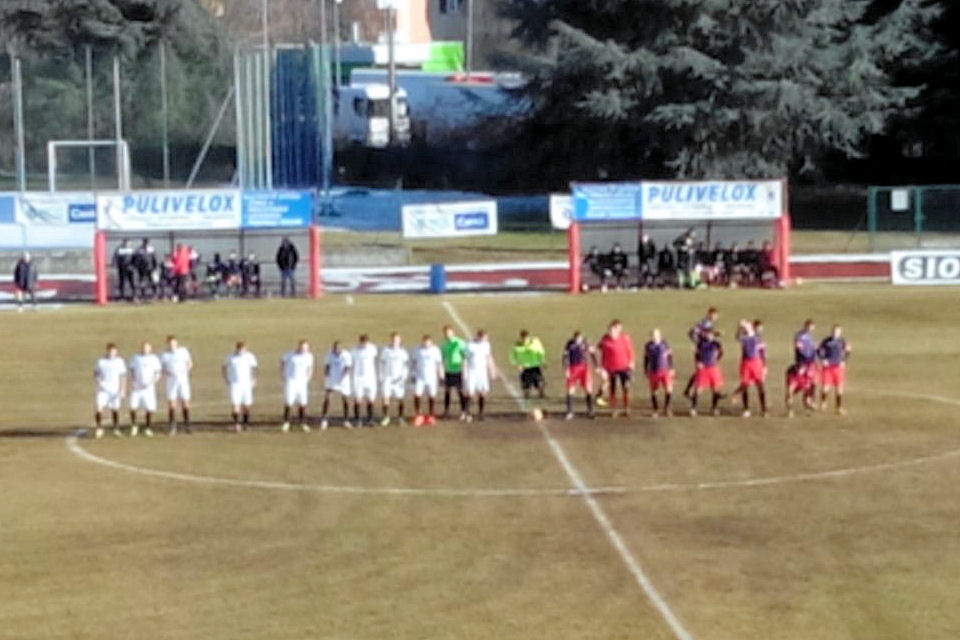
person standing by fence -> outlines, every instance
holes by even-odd
[[[119,299],[127,299],[126,291],[129,286],[131,300],[136,297],[136,289],[134,281],[134,272],[135,274],[134,262],[135,250],[129,246],[128,240],[124,239],[114,252],[113,259],[113,263],[117,273]]]
[[[16,291],[16,297],[18,305],[18,312],[23,312],[23,304],[25,295],[29,295],[33,308],[37,309],[35,291],[38,274],[30,255],[28,252],[24,252],[16,264],[14,270],[13,278]]]
[[[289,284],[290,297],[296,297],[296,289],[295,272],[299,257],[298,251],[289,238],[285,237],[282,241],[276,255],[276,263],[281,275],[281,297],[287,297],[287,284]]]
[[[182,301],[187,297],[187,282],[190,276],[191,270],[191,252],[190,248],[180,243],[173,254],[173,273],[175,284],[175,300]]]

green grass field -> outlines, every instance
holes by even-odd
[[[329,296],[318,302],[280,300],[144,306],[78,307],[3,316],[0,432],[38,431],[57,437],[0,438],[0,541],[0,638],[342,639],[421,638],[693,638],[697,640],[954,639],[960,626],[960,538],[957,534],[960,437],[957,427],[960,298],[956,289],[900,289],[877,285],[814,285],[783,291],[640,292],[587,297],[547,296],[355,297]],[[280,434],[277,359],[302,336],[322,355],[331,340],[369,331],[381,343],[395,327],[411,342],[451,321],[444,300],[471,327],[489,329],[501,369],[521,325],[539,334],[551,352],[549,412],[561,409],[560,345],[575,327],[597,338],[610,317],[620,316],[638,344],[656,324],[674,344],[681,382],[691,370],[684,332],[711,303],[721,308],[721,326],[729,337],[740,317],[763,317],[771,356],[774,416],[743,420],[728,406],[724,418],[647,419],[648,401],[638,385],[633,419],[536,423],[522,418],[505,386],[497,382],[491,410],[500,416],[482,424]],[[107,340],[117,341],[126,357],[146,338],[158,344],[172,331],[194,352],[196,416],[206,427],[193,436],[70,441],[69,432],[91,424],[92,366]],[[843,322],[855,351],[850,367],[849,415],[782,416],[782,372],[790,354],[790,337],[805,316],[817,318],[821,335],[832,321]],[[262,363],[252,433],[229,434],[219,363],[237,338],[245,338]],[[650,583],[642,588],[624,558],[633,558]],[[572,491],[571,469],[592,493]],[[728,386],[735,382],[736,357],[726,361]]]

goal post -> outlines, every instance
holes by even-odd
[[[84,168],[89,174],[90,185],[96,184],[96,163],[95,151],[103,149],[113,149],[116,180],[114,187],[118,190],[127,191],[131,190],[131,159],[128,141],[120,139],[103,139],[101,140],[49,140],[47,144],[48,176],[48,191],[57,192],[59,174],[61,163],[59,157],[60,153],[65,150],[87,150],[88,156],[81,164],[88,165]],[[75,175],[82,175],[84,171],[77,171]]]
[[[677,238],[690,233],[707,250],[753,247],[758,250],[766,247],[779,281],[787,284],[790,280],[790,241],[791,231],[786,180],[724,180],[720,181],[658,181],[626,183],[572,183],[573,208],[571,225],[568,231],[568,289],[570,293],[582,292],[585,281],[585,258],[592,249],[607,254],[617,243],[627,255],[628,272],[639,272],[638,244],[641,235],[648,235],[658,249],[672,245]]]

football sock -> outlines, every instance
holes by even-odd
[[[712,410],[716,410],[718,405],[721,398],[721,394],[717,391],[712,391]]]
[[[483,395],[479,395],[477,400],[478,406],[478,414],[481,418],[484,414],[486,397]]]
[[[658,411],[659,410],[658,401],[656,393],[652,393],[654,394],[651,394],[651,400],[654,411]]]
[[[837,392],[836,397],[836,408],[840,410],[843,406],[843,394]]]
[[[330,403],[329,400],[329,396],[325,396],[322,406],[322,415],[325,419],[328,414],[329,406]]]
[[[148,412],[146,413],[145,414],[145,426],[150,429],[152,422],[152,413]]]
[[[240,422],[239,413],[235,411],[231,413],[233,420],[235,424],[239,424]]]
[[[305,422],[306,414],[306,410],[305,408],[302,404],[298,409],[298,417],[300,422],[303,423]]]
[[[449,410],[451,399],[451,395],[449,387],[446,387],[444,395],[444,412],[445,414],[449,412]]]
[[[190,423],[190,409],[186,407],[184,407],[183,409],[182,407],[182,412],[184,424],[189,427]]]
[[[175,410],[172,406],[168,410],[168,420],[171,425],[175,422]]]
[[[691,408],[696,410],[698,402],[698,392],[694,389],[689,396],[691,403]]]
[[[469,398],[465,394],[462,387],[458,389],[458,393],[460,401],[460,406],[462,411],[468,411],[467,407],[469,406]]]
[[[758,391],[760,406],[762,412],[766,412],[767,410],[766,394],[764,385],[758,386]]]
[[[469,414],[470,412],[470,406],[471,400],[469,397],[464,399],[464,401],[461,405],[462,412],[465,413]]]
[[[593,398],[591,394],[587,393],[585,397],[586,406],[588,414],[593,414]]]
[[[290,407],[288,406],[284,406],[283,413],[283,419],[284,423],[289,422],[290,411]]]
[[[354,418],[357,420],[361,419],[360,418],[360,403],[355,401],[354,406]]]
[[[672,397],[672,393],[668,391],[669,392],[665,392],[665,396],[664,405],[665,410],[669,410],[671,405]]]
[[[413,398],[414,412],[416,415],[420,415],[421,405],[421,401],[420,397],[416,396]]]
[[[435,398],[431,397],[428,400],[429,415],[433,416],[435,413]]]
[[[243,422],[245,425],[249,425],[250,421],[250,413],[249,408],[244,408],[243,411]]]
[[[349,406],[348,402],[345,397],[342,402],[343,402],[343,414],[345,419],[349,418]]]
[[[398,416],[399,418],[403,418],[404,414],[404,408],[405,410],[404,403],[405,405],[404,400],[402,400],[402,399],[398,401]]]
[[[95,415],[95,423],[97,427],[100,427],[102,422],[102,417],[100,412],[96,412]]]
[[[130,415],[130,421],[131,425],[137,424],[136,423],[136,412],[131,410]]]
[[[373,404],[375,404],[371,401],[367,401],[366,410],[367,408],[367,419],[372,421],[373,417]]]
[[[743,407],[744,411],[749,409],[749,391],[744,387],[741,393]]]
[[[572,397],[570,393],[566,394],[565,399],[566,409],[567,413],[572,413]]]
[[[628,389],[624,388],[622,394],[622,401],[624,409],[628,409],[630,405],[630,397]]]
[[[114,428],[118,427],[119,423],[119,415],[118,411],[112,411],[112,423]]]

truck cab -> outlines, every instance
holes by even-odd
[[[341,87],[334,106],[335,118],[334,134],[340,144],[355,145],[376,148],[384,148],[388,146],[390,133],[389,118],[390,111],[389,98],[389,88],[387,84],[373,83]],[[405,145],[410,142],[410,120],[407,95],[403,89],[398,88],[395,95],[394,124],[395,143]]]

